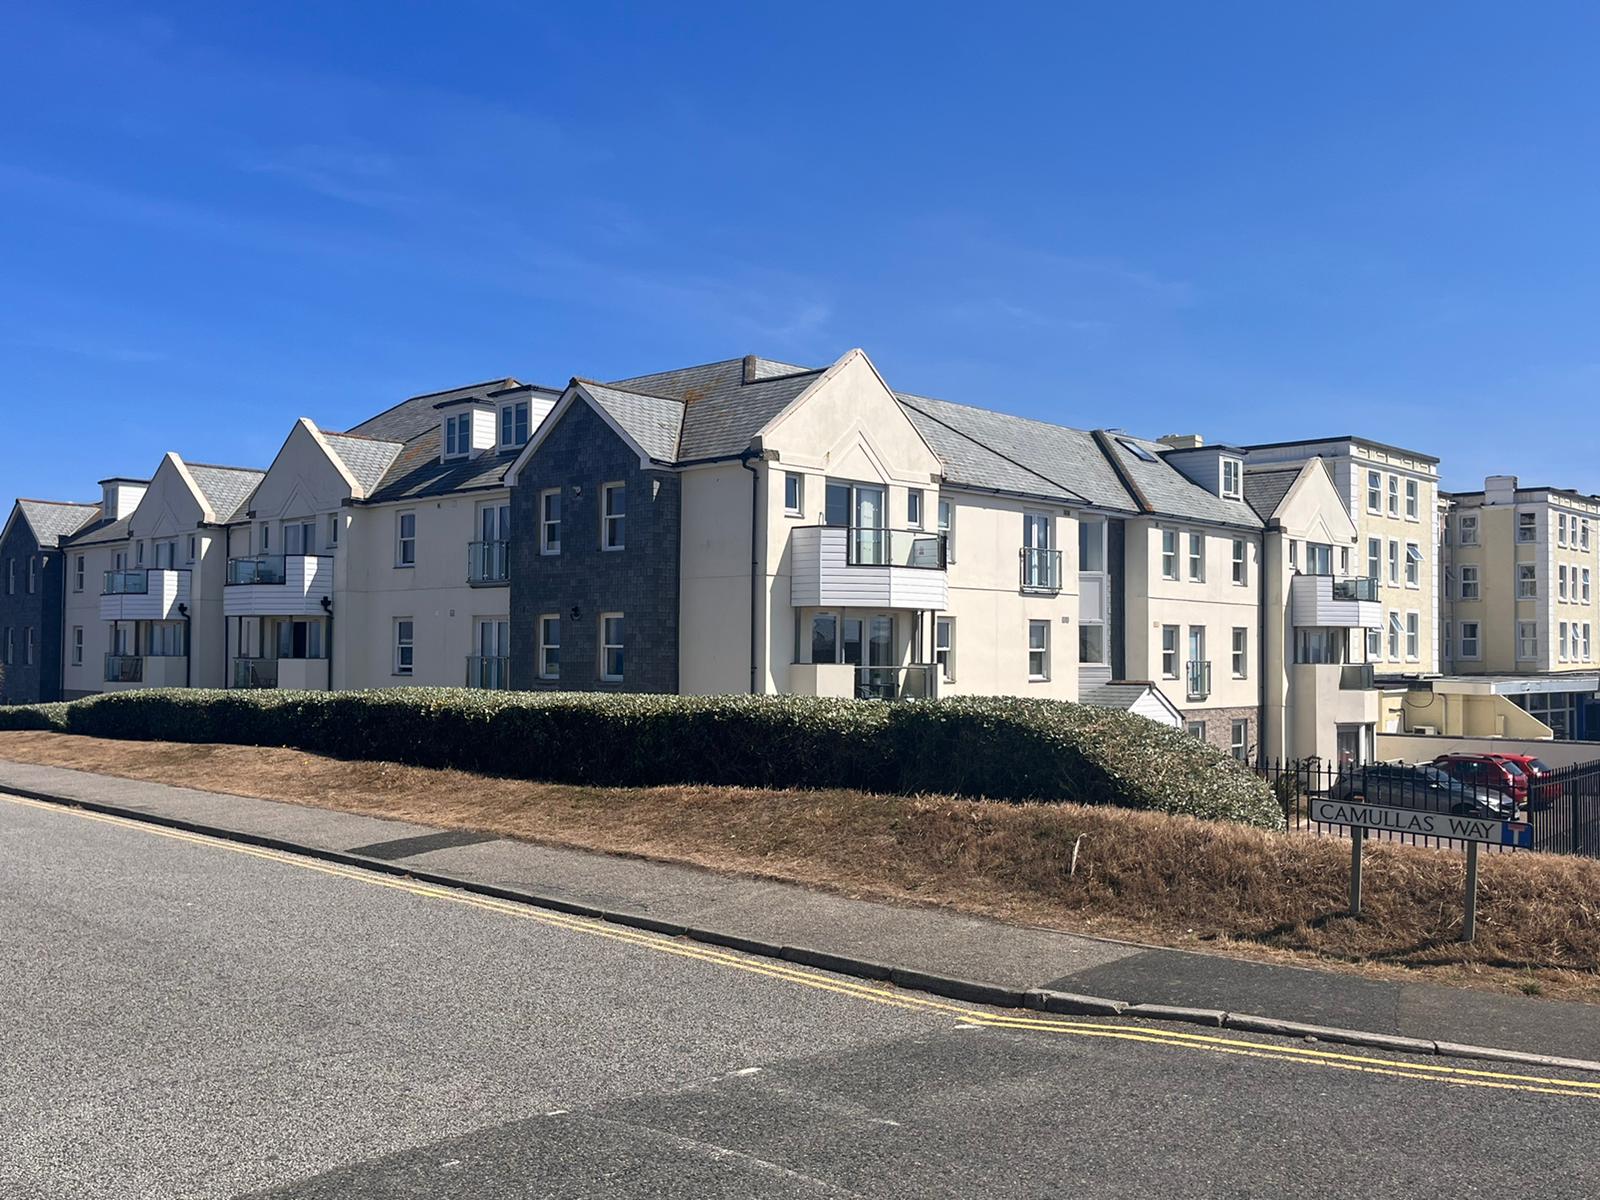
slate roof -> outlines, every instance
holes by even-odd
[[[334,433],[322,433],[324,440],[357,481],[364,493],[369,494],[377,487],[405,447],[398,442]]]
[[[441,431],[436,423],[426,432],[408,442],[393,460],[376,489],[368,493],[367,500],[373,502],[423,498],[467,490],[494,488],[501,485],[506,472],[520,454],[520,448],[480,454],[441,462]]]
[[[1296,465],[1291,467],[1245,470],[1243,490],[1245,501],[1263,522],[1269,522],[1302,472],[1303,466]]]
[[[346,431],[351,434],[401,443],[407,443],[424,433],[441,419],[434,410],[436,405],[456,399],[478,396],[487,398],[491,393],[520,386],[518,379],[508,377],[411,397]]]
[[[640,447],[650,458],[662,462],[672,462],[678,458],[678,449],[687,405],[681,400],[619,389],[589,381],[578,381],[584,389]]]
[[[95,521],[99,514],[99,506],[95,504],[18,499],[15,504],[32,530],[36,544],[42,548],[56,548],[66,539],[82,530]]]
[[[239,517],[246,509],[248,500],[265,475],[265,470],[184,462],[185,466],[202,493],[219,523],[228,523]]]
[[[69,539],[71,545],[97,544],[125,540],[128,536],[128,532],[130,517],[126,516],[113,521],[98,521],[88,526]]]
[[[1155,514],[1260,529],[1262,522],[1243,500],[1226,500],[1204,488],[1160,456],[1170,448],[1159,442],[1108,432],[1100,438],[1109,456],[1113,456],[1129,482],[1139,491]],[[1129,447],[1140,447],[1157,461],[1148,462]]]
[[[609,386],[614,389],[682,403],[683,411],[676,452],[666,460],[682,462],[736,455],[745,450],[756,433],[815,381],[822,371],[756,357],[751,363],[752,382],[745,383],[745,359],[734,359],[678,370],[614,381]]]

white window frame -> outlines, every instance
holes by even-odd
[[[1559,622],[1558,648],[1558,660],[1565,661],[1569,658],[1568,647],[1568,622],[1564,620]]]
[[[327,545],[330,550],[336,549],[339,543],[340,523],[340,513],[329,514],[328,523],[328,534]]]
[[[1244,762],[1248,760],[1249,746],[1249,719],[1235,719],[1230,722],[1230,755],[1237,761]]]
[[[1422,553],[1420,545],[1414,542],[1407,542],[1405,546],[1405,586],[1412,589],[1420,588],[1421,582],[1421,575]]]
[[[1566,563],[1558,564],[1557,572],[1558,592],[1558,601],[1564,603],[1568,601],[1568,569]]]
[[[24,665],[30,667],[34,664],[35,646],[35,631],[33,626],[26,626],[24,630]]]
[[[1231,562],[1232,581],[1236,586],[1248,586],[1248,559],[1247,544],[1245,539],[1239,538],[1232,539]]]
[[[1401,511],[1400,504],[1399,476],[1391,473],[1387,477],[1387,493],[1388,501],[1387,506],[1388,516],[1398,517]]]
[[[1534,621],[1518,621],[1517,626],[1517,658],[1521,661],[1537,660],[1539,656],[1538,641],[1538,623]]]
[[[1177,680],[1180,676],[1181,640],[1181,627],[1177,625],[1162,625],[1161,630],[1161,672],[1164,679]]]
[[[540,554],[546,556],[560,555],[561,551],[561,529],[563,514],[559,511],[562,506],[562,489],[558,488],[543,489],[539,494],[539,504]],[[554,520],[549,515],[549,504],[552,499],[556,502],[558,510]]]
[[[1460,568],[1459,589],[1459,599],[1463,601],[1476,601],[1481,599],[1481,587],[1479,567],[1477,564],[1463,564]]]
[[[1515,600],[1539,599],[1539,593],[1536,563],[1517,563],[1515,567]]]
[[[412,677],[415,672],[415,623],[413,617],[395,617],[392,626],[392,675],[399,677]]]
[[[1412,610],[1405,613],[1405,656],[1408,661],[1418,661],[1420,657],[1420,615],[1418,611]]]
[[[1220,462],[1220,489],[1222,498],[1235,500],[1242,499],[1242,461],[1231,457],[1221,457]]]
[[[416,566],[417,532],[417,513],[413,510],[396,512],[395,539],[395,567],[400,568],[409,568]],[[409,517],[410,533],[406,532]]]
[[[797,472],[784,472],[784,510],[787,516],[804,516],[804,474]]]
[[[907,526],[911,529],[918,529],[922,528],[925,496],[922,489],[907,489]]]
[[[1383,543],[1381,538],[1369,537],[1367,543],[1367,552],[1369,576],[1375,584],[1381,581],[1383,565]]]
[[[1240,627],[1234,626],[1232,630],[1230,649],[1230,660],[1234,679],[1246,679],[1248,675],[1248,627]]]
[[[625,550],[627,489],[625,482],[615,481],[602,485],[600,502],[601,522],[601,550],[607,552]],[[622,496],[623,510],[619,513],[611,513],[611,497],[618,494]]]
[[[1190,582],[1204,583],[1206,578],[1205,561],[1207,539],[1205,533],[1191,532],[1187,534],[1187,575]]]
[[[530,414],[530,404],[525,400],[507,402],[501,406],[498,416],[499,444],[502,450],[514,448],[525,445],[531,433]],[[511,437],[506,437],[509,425]],[[519,439],[519,417],[521,426]]]
[[[955,617],[939,616],[935,618],[934,661],[940,669],[941,682],[952,684],[955,680]]]
[[[35,594],[37,586],[37,557],[30,554],[27,559],[26,576],[26,586],[27,594]]]
[[[1537,543],[1537,513],[1530,512],[1519,512],[1517,516],[1516,535],[1515,539],[1517,543],[1524,544]]]
[[[1029,619],[1027,625],[1027,655],[1028,677],[1031,682],[1044,682],[1050,679],[1050,621],[1042,619]],[[1038,666],[1036,671],[1036,658]]]
[[[1402,613],[1398,611],[1390,611],[1387,617],[1387,627],[1388,631],[1387,648],[1388,652],[1386,657],[1390,661],[1400,661],[1404,622]]]
[[[1382,514],[1382,473],[1375,470],[1367,470],[1367,511],[1376,514]]]
[[[86,565],[85,555],[79,553],[75,556],[74,575],[74,592],[83,592],[85,587]]]
[[[625,681],[626,661],[626,632],[625,615],[621,612],[605,612],[600,614],[598,627],[599,657],[598,669],[600,679],[604,682],[621,682]],[[608,654],[613,648],[622,655],[622,671],[615,673],[607,672]],[[614,620],[622,622],[619,640],[613,642],[607,640],[608,632],[608,622]]]
[[[71,633],[71,654],[70,665],[77,666],[82,666],[84,661],[84,628],[80,626],[73,626]]]
[[[1163,580],[1180,581],[1179,549],[1179,535],[1176,529],[1162,528],[1161,532],[1161,572]]]
[[[1463,546],[1478,546],[1479,523],[1477,514],[1473,514],[1462,514],[1459,519],[1459,544]]]
[[[1581,602],[1587,604],[1591,602],[1591,570],[1588,566],[1581,568]]]
[[[470,411],[447,415],[444,421],[444,444],[442,458],[447,459],[455,459],[470,456],[472,449],[473,415]]]
[[[542,680],[558,680],[560,675],[561,619],[559,613],[546,613],[540,615],[538,627],[538,678]],[[551,668],[550,653],[553,649],[555,653],[554,671]],[[550,637],[552,623],[554,627],[554,641]]]
[[[1400,542],[1396,539],[1389,539],[1387,544],[1388,556],[1388,586],[1396,587],[1400,586]]]
[[[1420,520],[1419,499],[1420,490],[1418,481],[1414,479],[1407,479],[1405,485],[1405,516],[1408,521],[1416,522]]]
[[[1557,511],[1557,544],[1561,547],[1566,547],[1568,543],[1568,518],[1565,511]]]
[[[1460,658],[1467,660],[1477,660],[1481,658],[1481,634],[1480,623],[1476,621],[1461,621],[1460,626]]]
[[[955,544],[954,529],[956,514],[954,501],[941,496],[938,500],[936,507],[938,531],[945,535],[945,558],[947,563],[955,562]]]

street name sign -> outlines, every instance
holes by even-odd
[[[1530,823],[1455,815],[1451,813],[1373,805],[1358,801],[1317,799],[1312,802],[1310,816],[1318,823],[1506,846],[1528,849],[1532,847],[1532,828]]]

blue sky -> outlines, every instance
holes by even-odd
[[[502,375],[558,385],[574,374],[609,378],[747,353],[821,364],[862,345],[896,387],[1074,424],[1244,441],[1356,432],[1440,454],[1449,486],[1476,487],[1488,471],[1598,492],[1600,98],[1592,65],[1600,18],[1593,5],[1416,4],[670,5],[468,3],[89,5],[0,3],[0,352],[9,434],[0,444],[0,493],[88,498],[103,475],[148,473],[169,447],[197,461],[266,465],[297,415],[340,429],[407,395]]]

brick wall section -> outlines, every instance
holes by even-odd
[[[1232,723],[1236,720],[1246,720],[1250,724],[1246,750],[1253,754],[1259,746],[1260,728],[1258,707],[1246,707],[1181,710],[1186,727],[1188,722],[1202,720],[1206,722],[1206,741],[1226,753],[1231,750]]]
[[[14,642],[13,663],[6,664],[0,657],[0,703],[13,704],[60,700],[61,668],[63,557],[59,551],[41,553],[26,522],[20,518],[12,522],[10,533],[0,545],[0,655],[3,655],[4,630],[11,629]],[[30,595],[27,590],[27,564],[30,556],[37,561],[36,590]],[[33,666],[26,664],[26,629],[34,630],[35,652]],[[8,566],[15,561],[15,593],[7,595],[6,584]]]
[[[576,691],[676,692],[678,688],[678,618],[681,508],[679,478],[674,472],[644,470],[628,445],[584,402],[578,401],[565,413],[527,463],[512,494],[513,515],[510,555],[511,681],[513,688]],[[619,611],[624,614],[625,663],[623,683],[603,682],[599,677],[599,615]],[[626,483],[625,548],[619,552],[600,549],[602,484]],[[561,618],[561,679],[555,682],[539,680],[537,666],[539,617],[552,612]],[[543,489],[562,488],[561,554],[539,554],[539,497]]]

